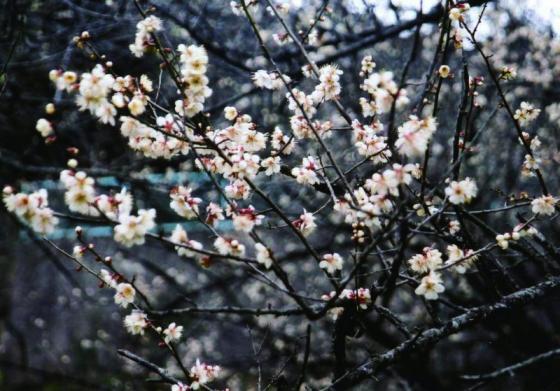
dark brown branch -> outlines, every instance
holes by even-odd
[[[387,352],[371,358],[354,370],[348,373],[337,381],[346,385],[357,384],[366,378],[391,365],[413,352],[420,350],[487,318],[492,315],[499,312],[506,312],[539,299],[560,287],[560,277],[554,277],[541,283],[518,291],[504,297],[496,303],[472,308],[465,313],[448,320],[441,328],[432,328],[424,331],[416,338],[409,339]]]

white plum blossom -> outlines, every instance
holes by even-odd
[[[143,311],[139,310],[133,310],[130,314],[125,317],[124,322],[125,327],[130,334],[135,335],[144,335],[145,329],[149,326],[149,322],[147,316]]]
[[[180,382],[171,386],[171,391],[191,391],[192,389],[190,386]],[[234,3],[233,0],[232,3]]]
[[[95,200],[95,204],[102,214],[113,220],[118,220],[118,216],[123,215],[129,215],[132,209],[133,203],[133,199],[132,195],[128,192],[126,188],[122,188],[120,192],[110,196],[105,194],[97,196]]]
[[[294,167],[290,173],[295,177],[297,182],[302,184],[313,185],[320,182],[317,173],[318,166],[313,157],[309,156],[304,158],[303,158],[301,167]]]
[[[271,157],[273,156],[266,158],[261,161],[261,167],[265,169],[265,175],[270,176],[279,173],[281,169],[281,158],[278,156]]]
[[[256,214],[254,206],[250,206],[246,208],[238,208],[231,212],[232,216],[233,225],[236,230],[248,233],[252,231],[254,227],[261,224],[265,216]]]
[[[128,283],[119,283],[116,287],[116,292],[114,296],[114,300],[116,304],[122,306],[123,308],[127,308],[129,304],[133,304],[136,292],[132,285]]]
[[[232,121],[234,121],[238,115],[238,112],[236,108],[231,106],[228,106],[224,108],[224,116],[227,120]]]
[[[403,88],[399,89],[397,83],[393,80],[394,76],[393,72],[387,71],[376,73],[368,73],[368,76],[360,87],[369,94],[372,102],[370,104],[375,106],[377,113],[384,113],[390,111],[394,103],[397,110],[408,104],[409,100],[406,89]],[[395,96],[398,96],[395,103]],[[363,62],[361,67],[364,67]],[[370,67],[369,65],[365,67]]]
[[[360,71],[364,74],[362,75],[366,75],[370,73],[375,69],[376,65],[371,55],[368,55],[364,56],[361,62],[361,69]]]
[[[52,233],[60,220],[54,215],[54,211],[48,207],[48,193],[44,188],[28,194],[21,192],[16,194],[10,186],[6,186],[3,190],[3,201],[8,211],[13,213],[22,221],[29,226],[36,232],[43,235],[48,235]]]
[[[152,41],[151,34],[158,31],[162,30],[162,23],[160,19],[152,15],[138,22],[136,26],[137,30],[134,43],[129,45],[129,49],[135,56],[139,58],[143,56],[145,51],[153,44]]]
[[[175,342],[181,339],[183,330],[183,326],[178,325],[174,322],[173,322],[169,324],[167,328],[163,330],[164,338],[165,342],[169,344],[171,342]]]
[[[469,203],[472,199],[476,197],[478,190],[476,183],[471,178],[467,178],[460,181],[452,181],[449,185],[445,190],[445,194],[448,198],[451,203],[456,205]]]
[[[54,133],[54,130],[52,124],[47,120],[43,118],[42,118],[37,121],[36,126],[36,130],[40,133],[43,138],[46,138],[50,136]]]
[[[340,77],[343,73],[343,71],[339,69],[334,65],[325,65],[319,69],[319,83],[311,95],[313,100],[316,104],[325,101],[336,99],[341,92]]]
[[[99,277],[103,282],[106,285],[111,288],[117,289],[119,277],[116,274],[105,269],[101,269],[99,273]]]
[[[413,271],[419,274],[423,274],[433,270],[437,270],[442,264],[442,255],[439,250],[426,247],[421,254],[417,254],[408,260],[408,264]]]
[[[336,270],[342,270],[343,264],[343,259],[337,252],[332,254],[325,254],[322,258],[321,262],[319,263],[319,267],[326,270],[329,274],[333,274]]]
[[[304,210],[304,213],[300,215],[298,219],[293,222],[293,225],[302,232],[303,235],[306,236],[310,234],[315,230],[316,226],[314,215]]]
[[[207,52],[203,46],[189,45],[180,44],[177,48],[177,51],[180,55],[180,72],[182,76],[182,80],[186,86],[183,91],[184,99],[175,102],[175,109],[178,114],[190,118],[203,111],[205,100],[212,95],[212,91],[208,86],[209,79],[206,75],[208,62]]]
[[[49,72],[49,79],[54,82],[58,90],[64,90],[68,92],[72,91],[78,79],[78,77],[76,73],[72,71],[63,71],[58,69],[54,69]]]
[[[236,239],[227,238],[220,236],[214,241],[214,246],[219,254],[232,256],[243,257],[245,253],[245,246]]]
[[[371,294],[369,289],[365,288],[358,288],[357,290],[345,289],[339,295],[340,299],[345,299],[357,302],[357,303],[361,309],[366,309],[371,303]],[[335,294],[331,291],[331,295]]]
[[[258,262],[263,265],[266,269],[270,269],[271,266],[273,261],[271,256],[270,251],[267,247],[260,243],[256,243],[255,245],[256,257],[257,262]]]
[[[223,209],[217,204],[213,202],[210,202],[207,207],[206,210],[207,213],[206,218],[206,223],[212,226],[217,226],[218,222],[225,219]]]
[[[275,127],[275,128],[271,136],[271,146],[274,150],[279,151],[286,155],[291,154],[295,145],[295,141],[291,138],[283,133],[283,132],[279,127]]]
[[[533,105],[527,102],[521,102],[520,106],[515,112],[514,117],[519,123],[522,126],[526,125],[536,119],[540,113],[541,109],[536,109]]]
[[[445,288],[442,282],[441,275],[435,271],[431,271],[430,273],[422,278],[419,286],[415,289],[415,293],[420,296],[424,296],[428,300],[434,300],[438,299],[438,295],[445,291]]]
[[[283,74],[280,76],[277,72],[269,73],[264,70],[259,70],[254,73],[253,78],[254,83],[257,87],[272,90],[277,90],[283,87],[285,82],[287,84],[291,83],[291,78],[288,76]]]
[[[171,198],[170,207],[180,216],[189,219],[196,218],[199,214],[199,209],[198,205],[203,201],[200,198],[191,196],[192,190],[193,189],[182,186],[179,186],[171,190],[170,197]]]
[[[195,365],[190,368],[190,373],[193,380],[190,387],[194,390],[198,390],[201,386],[213,381],[219,374],[222,369],[218,366],[214,366],[202,363],[197,359]]]
[[[85,172],[81,171],[75,172],[71,170],[63,170],[60,174],[60,180],[66,188],[64,199],[70,211],[76,212],[82,214],[96,216],[100,213],[98,211],[95,207],[96,196],[95,195],[95,190],[93,186],[95,183],[94,179],[88,176]]]
[[[532,212],[538,215],[542,215],[549,216],[555,213],[555,206],[557,202],[557,199],[549,195],[545,195],[547,196],[542,196],[534,199],[531,203],[532,208]]]
[[[190,257],[195,257],[198,255],[197,250],[202,250],[203,246],[200,242],[193,240],[189,239],[187,233],[180,224],[177,224],[174,229],[170,238],[172,242],[178,244],[174,247],[179,256]]]
[[[145,243],[145,236],[148,232],[150,230],[155,227],[155,219],[156,213],[155,209],[146,210],[142,209],[138,211],[138,216],[130,215],[125,215],[119,216],[119,224],[114,227],[114,239],[125,246],[130,247],[134,245],[140,245]]]
[[[142,94],[138,93],[134,95],[134,96],[130,101],[127,106],[131,114],[136,117],[139,116],[145,112],[148,101],[146,96]]]
[[[470,249],[466,250],[463,250],[456,245],[449,245],[447,248],[447,252],[448,260],[444,263],[447,265],[452,265],[455,271],[460,274],[464,274],[475,262],[478,258],[478,255],[473,255],[474,251]]]
[[[449,19],[454,22],[464,21],[463,20],[463,14],[470,9],[470,5],[466,2],[464,3],[459,3],[449,10]]]
[[[398,138],[395,143],[395,147],[399,150],[400,153],[410,157],[422,157],[427,149],[429,142],[437,128],[437,123],[434,117],[428,117],[421,119],[415,116],[410,116],[410,119],[398,128]]]

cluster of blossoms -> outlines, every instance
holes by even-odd
[[[277,90],[282,88],[285,84],[289,84],[291,82],[291,78],[288,76],[283,74],[281,75],[275,72],[269,73],[264,70],[259,70],[254,73],[253,78],[254,83],[257,87],[272,90]]]
[[[245,246],[236,239],[221,237],[223,236],[219,236],[214,242],[214,246],[218,252],[223,255],[236,256],[242,257],[245,253]]]
[[[530,226],[525,226],[524,224],[520,224],[515,226],[512,232],[507,232],[503,234],[497,234],[496,239],[497,245],[503,250],[508,249],[510,241],[517,241],[525,237],[529,237],[537,234],[538,231],[534,227]]]
[[[437,128],[437,124],[436,119],[432,117],[428,117],[421,119],[415,116],[410,116],[409,121],[406,122],[398,128],[398,138],[395,143],[396,146],[401,154],[410,157],[423,157],[428,146],[430,140]]]
[[[155,209],[140,209],[135,217],[133,214],[119,215],[118,219],[118,223],[114,228],[114,240],[128,247],[135,245],[142,245],[145,241],[145,236],[149,231],[155,227],[155,219],[156,213]]]
[[[43,235],[47,235],[53,232],[59,220],[54,214],[53,210],[48,207],[48,194],[45,189],[41,189],[32,193],[15,193],[12,187],[6,186],[3,190],[3,201],[8,211],[13,213],[23,222],[31,227],[35,231]]]
[[[118,109],[127,109],[131,116],[122,115],[119,119],[121,123],[121,132],[129,141],[129,146],[147,157],[169,159],[178,154],[188,154],[191,142],[199,141],[200,137],[193,134],[192,130],[183,124],[183,117],[192,117],[203,110],[205,99],[211,95],[212,91],[208,86],[207,70],[208,58],[204,47],[192,45],[188,46],[181,44],[178,48],[181,80],[183,87],[181,91],[182,99],[175,101],[175,111],[178,115],[168,114],[156,118],[156,123],[152,126],[136,118],[145,112],[150,100],[147,94],[153,92],[153,82],[144,74],[138,79],[128,76],[116,77],[106,71],[111,67],[110,61],[104,65],[97,64],[91,72],[81,74],[80,81],[74,72],[51,71],[50,77],[59,90],[78,91],[76,101],[81,111],[87,110],[105,124],[115,125]],[[136,40],[131,49],[138,57],[142,56],[145,50],[153,45],[151,34],[161,29],[161,22],[157,17],[151,16],[139,22]],[[45,119],[40,119],[37,123],[37,129],[45,138],[53,134],[52,123]]]
[[[170,195],[171,200],[170,207],[180,216],[187,219],[191,219],[196,218],[199,214],[199,209],[198,205],[203,201],[200,198],[191,196],[192,190],[191,188],[187,188],[183,186],[179,186],[172,189]]]
[[[130,116],[121,116],[119,120],[121,123],[120,130],[122,135],[128,139],[128,144],[131,149],[139,152],[146,157],[155,159],[160,158],[170,159],[175,156],[180,154],[185,155],[190,151],[190,143],[184,140],[185,134],[192,141],[198,139],[193,135],[191,130],[181,125],[177,117],[169,114],[164,117],[157,117],[157,123],[158,127],[151,127]]]
[[[471,202],[472,199],[476,197],[478,190],[476,183],[470,178],[465,179],[460,181],[453,181],[447,186],[445,190],[445,194],[448,198],[451,203],[456,205],[463,204]]]
[[[391,168],[387,169],[380,173],[374,173],[371,178],[367,179],[364,185],[353,191],[353,197],[349,194],[345,194],[344,199],[338,199],[333,209],[339,212],[345,216],[345,222],[351,224],[356,224],[363,223],[371,229],[380,226],[380,218],[393,210],[393,204],[391,198],[399,195],[399,185],[409,185],[412,181],[413,177],[420,177],[420,172],[418,164],[410,164],[402,165],[395,163]],[[354,207],[351,204],[356,203]]]
[[[466,3],[460,3],[458,4],[454,7],[449,10],[449,19],[454,22],[460,22],[464,21],[464,19],[463,14],[469,10],[470,9],[470,5],[469,4],[465,2]]]
[[[294,167],[290,173],[295,177],[297,182],[301,184],[308,185],[313,185],[319,183],[319,178],[317,174],[317,171],[319,168],[314,158],[310,156],[303,158],[301,167]]]
[[[291,116],[290,122],[291,128],[295,137],[299,139],[308,138],[314,138],[315,133],[323,138],[327,138],[331,136],[331,132],[332,124],[330,121],[321,122],[317,120],[310,123],[306,120],[304,116],[296,116]]]
[[[438,250],[427,247],[423,249],[423,253],[414,255],[413,257],[408,260],[408,264],[413,271],[419,274],[423,274],[428,272],[437,270],[442,264],[442,253]]]
[[[521,145],[527,144],[531,150],[531,154],[527,154],[525,155],[521,173],[523,176],[528,177],[536,176],[535,171],[540,168],[542,160],[540,156],[542,152],[540,148],[542,144],[538,136],[531,137],[529,133],[523,131],[519,141]]]
[[[221,369],[219,366],[214,366],[202,363],[197,359],[196,363],[190,370],[191,375],[193,379],[191,386],[194,390],[199,389],[200,385],[203,385],[212,381],[218,376]]]
[[[341,92],[340,77],[344,72],[333,65],[325,65],[319,69],[319,84],[315,88],[311,96],[313,100],[316,104],[325,101],[336,99]]]
[[[248,233],[252,231],[255,226],[261,225],[265,216],[257,214],[254,207],[250,205],[249,207],[245,208],[228,208],[228,213],[232,218],[233,225],[236,230],[239,231]]]
[[[73,77],[67,77],[68,72],[56,70],[51,71],[50,77],[59,89],[77,93],[76,102],[81,111],[87,110],[98,119],[101,123],[115,125],[118,109],[127,109],[132,116],[121,115],[119,119],[121,123],[120,129],[123,136],[128,138],[130,147],[148,157],[153,158],[163,157],[168,159],[180,153],[185,154],[189,151],[189,143],[177,136],[186,136],[190,139],[196,139],[191,130],[181,125],[180,117],[168,114],[164,117],[157,117],[155,127],[149,126],[135,118],[144,113],[149,101],[147,94],[153,91],[153,82],[144,74],[138,79],[131,76],[116,77],[106,72],[106,67],[98,63],[90,72],[82,73],[78,84],[76,74],[72,72]],[[45,119],[40,119],[37,123],[37,130],[45,137],[51,135],[53,131],[51,123]],[[68,84],[72,79],[76,79],[72,84]]]
[[[236,114],[233,118],[233,124],[223,129],[211,130],[206,134],[220,151],[212,150],[205,151],[206,156],[196,162],[198,166],[210,172],[220,174],[231,182],[225,188],[227,196],[234,199],[245,199],[249,197],[250,189],[245,179],[253,179],[263,169],[272,172],[278,172],[280,168],[280,159],[267,159],[263,166],[261,166],[261,157],[256,153],[266,148],[266,135],[256,130],[256,126],[249,115],[240,115]]]
[[[114,230],[114,240],[128,247],[135,245],[140,245],[144,243],[147,232],[155,227],[155,219],[156,213],[155,209],[145,210],[141,208],[136,216],[131,214],[133,203],[132,196],[124,188],[118,193],[114,195],[109,195],[103,194],[96,197],[94,187],[95,181],[84,172],[80,171],[76,172],[72,170],[63,170],[60,175],[60,180],[66,189],[64,197],[66,204],[71,211],[86,215],[95,216],[101,215],[116,223]]]
[[[524,161],[522,165],[522,169],[521,172],[523,176],[528,177],[536,176],[535,171],[540,168],[541,163],[541,159],[530,154],[526,154],[524,158]]]
[[[364,125],[355,119],[352,123],[354,145],[360,155],[368,157],[375,163],[386,163],[392,154],[387,145],[387,140],[385,136],[380,135],[380,133],[383,129],[383,125],[379,121],[375,121],[370,125]]]
[[[229,181],[224,191],[229,206],[225,208],[211,201],[204,209],[203,199],[194,196],[191,188],[184,186],[173,188],[170,193],[170,208],[183,219],[197,219],[213,227],[228,217],[238,233],[250,233],[265,220],[252,205],[237,206],[237,202],[248,199],[255,185],[251,182],[261,173],[271,176],[287,169],[299,184],[314,186],[327,176],[317,159],[312,156],[302,156],[301,164],[293,167],[282,166],[282,158],[288,159],[296,145],[306,145],[304,139],[326,138],[332,135],[332,123],[315,118],[322,103],[339,99],[343,72],[334,65],[326,65],[318,69],[310,64],[302,68],[305,77],[317,76],[318,82],[310,94],[295,88],[286,93],[292,134],[287,136],[278,126],[271,132],[261,132],[250,116],[230,107],[224,108],[224,116],[228,123],[224,128],[194,126],[192,118],[203,112],[205,101],[212,93],[207,76],[208,56],[203,46],[178,45],[178,58],[171,63],[180,65],[177,84],[181,98],[175,101],[175,112],[158,115],[162,109],[148,96],[153,90],[153,83],[146,75],[117,77],[111,73],[109,64],[95,66],[91,71],[80,76],[73,72],[52,71],[50,77],[60,91],[77,92],[76,101],[81,111],[88,111],[102,123],[114,125],[118,118],[121,132],[131,148],[147,157],[168,159],[194,151],[196,168],[219,175]],[[382,219],[398,208],[399,198],[421,173],[418,164],[388,164],[392,156],[379,115],[409,104],[408,92],[395,82],[393,73],[388,71],[374,72],[376,65],[369,55],[361,61],[362,90],[368,94],[358,100],[364,117],[372,119],[365,125],[356,119],[351,122],[353,145],[358,154],[384,167],[362,180],[334,203],[334,210],[344,215],[344,221],[353,226],[352,239],[359,243],[367,242],[366,232],[383,226]],[[155,209],[140,209],[134,216],[132,196],[125,189],[114,195],[95,195],[94,179],[82,171],[64,170],[59,177],[66,190],[64,197],[70,211],[86,215],[108,217],[114,224],[114,240],[126,246],[142,245],[149,231],[155,227]],[[410,268],[421,280],[414,292],[428,300],[436,300],[445,289],[441,272],[448,267],[463,275],[476,263],[478,252],[449,244],[445,264],[442,252],[430,246],[406,261]],[[57,219],[48,207],[46,190],[28,194],[14,194],[10,187],[3,190],[6,207],[39,232],[52,232]],[[395,151],[408,158],[423,158],[438,126],[436,118],[412,116],[398,128]],[[123,319],[125,327],[132,334],[143,335],[147,329],[156,330],[167,344],[180,340],[184,328],[172,322],[165,329],[154,326],[143,311],[135,309]],[[214,254],[203,250],[203,244],[190,238],[182,226],[177,224],[167,241],[171,241],[178,255],[198,259],[203,265]],[[138,23],[135,41],[129,48],[138,58],[157,44],[152,35],[163,28],[159,18],[151,16]],[[101,269],[99,277],[116,292],[113,297],[116,304],[125,308],[134,305],[137,291],[117,273]],[[477,197],[478,189],[474,180],[467,178],[459,181],[451,181],[445,189],[445,197],[453,205],[467,204]],[[199,389],[216,377],[220,370],[218,366],[201,364],[198,360],[190,371],[192,383],[172,385],[172,391]],[[242,240],[218,235],[213,244],[219,255],[226,257],[245,257],[246,247]],[[277,90],[292,82],[287,75],[259,70],[253,74],[254,84],[261,89]],[[337,298],[347,307],[348,302],[354,302],[363,310],[373,303],[369,288],[343,289]],[[281,264],[276,264],[271,250],[257,238],[254,248],[256,261],[264,268],[282,272]],[[510,233],[496,236],[497,246],[507,250],[510,241],[537,233],[535,228],[519,225]],[[322,256],[318,266],[331,276],[343,270],[344,260],[337,252]],[[549,216],[555,213],[556,198],[546,195],[531,201],[533,214]],[[304,209],[302,214],[291,223],[306,237],[317,228],[315,216]],[[523,126],[534,120],[541,111],[523,101],[514,118]],[[55,134],[52,122],[43,118],[37,121],[36,128],[45,139]],[[463,23],[463,15],[470,7],[462,2],[450,10],[449,19]],[[418,217],[438,210],[429,200],[413,205]],[[528,154],[523,169],[535,171],[539,160]],[[453,77],[449,65],[441,65],[437,74],[444,79]],[[456,48],[462,47],[461,31],[456,29],[450,33]],[[501,79],[508,80],[515,77],[515,71],[505,67],[500,74]],[[462,228],[458,221],[450,221],[448,228],[452,236]],[[284,43],[290,39],[287,34],[275,34],[275,40]],[[86,247],[75,246],[74,257],[82,257]],[[540,141],[535,137],[529,142],[532,150],[538,148]],[[340,306],[329,311],[338,317],[345,308]],[[325,300],[335,299],[336,292],[321,296]],[[240,12],[240,6],[232,1],[233,12]],[[154,109],[153,119],[148,118],[149,108]],[[257,1],[247,1],[248,5],[255,5]],[[475,78],[470,83],[481,82]]]
[[[96,197],[95,201],[96,209],[101,211],[103,215],[112,220],[118,220],[119,216],[127,215],[131,213],[133,202],[133,197],[124,187],[120,192],[113,195],[102,194]]]
[[[418,274],[424,275],[415,291],[416,294],[423,296],[428,300],[433,300],[437,299],[439,294],[445,290],[440,272],[439,271],[443,264],[442,253],[436,249],[425,247],[422,253],[415,255],[408,260],[411,270]],[[447,260],[444,264],[449,267],[453,267],[457,273],[463,274],[474,264],[478,257],[471,249],[464,250],[455,245],[449,245],[447,248]]]
[[[75,172],[71,170],[63,170],[60,174],[60,181],[64,186],[66,190],[64,196],[65,202],[70,211],[86,215],[97,216],[99,213],[95,206],[94,202],[96,201],[94,186],[95,182],[93,178],[87,176],[85,172],[81,171]]]
[[[527,102],[521,102],[520,107],[516,110],[514,114],[514,118],[518,121],[521,126],[524,126],[533,121],[537,118],[540,113],[541,109],[536,109],[533,105]]]
[[[212,90],[208,86],[208,77],[206,76],[208,61],[208,57],[206,51],[203,46],[190,45],[188,46],[182,44],[178,46],[177,51],[180,55],[179,59],[180,65],[181,80],[185,86],[183,90],[183,99],[175,101],[175,111],[180,115],[190,118],[201,112],[204,108],[204,101],[212,94]]]
[[[297,219],[292,223],[295,228],[299,229],[304,236],[306,236],[310,234],[314,231],[317,226],[313,214],[308,212],[304,208],[304,213],[301,214],[298,219]]]
[[[118,283],[122,276],[109,272],[105,269],[101,269],[99,276],[105,284],[112,288],[116,291],[114,298],[116,304],[126,308],[133,303],[136,295],[136,291],[132,285],[124,282]],[[138,309],[134,309],[131,313],[125,317],[124,324],[127,331],[133,335],[143,335],[148,327],[152,325],[146,314],[142,311]],[[166,344],[178,341],[181,339],[184,327],[179,325],[172,321],[164,330],[160,327],[153,328],[163,339]]]
[[[129,45],[129,49],[135,56],[139,58],[143,56],[148,49],[153,46],[152,34],[158,31],[162,31],[162,21],[157,17],[152,15],[138,22],[136,27],[137,29],[134,43]]]
[[[110,99],[110,94],[114,92],[114,88],[117,82],[113,75],[106,73],[105,66],[98,64],[89,72],[85,72],[80,76],[79,83],[77,73],[68,71],[64,72],[60,70],[52,70],[49,75],[50,79],[55,83],[57,89],[69,92],[77,92],[76,103],[81,111],[87,110],[98,119],[102,123],[115,125],[116,105]],[[38,120],[37,128],[43,136],[52,133],[44,121]],[[117,96],[114,101],[118,104],[119,95]]]
[[[190,257],[196,257],[199,255],[198,250],[202,250],[203,246],[200,242],[188,238],[187,233],[181,225],[177,224],[174,229],[170,237],[171,241],[176,244],[175,249],[179,256]]]
[[[370,75],[364,79],[361,88],[369,94],[369,97],[360,99],[360,103],[365,117],[389,112],[394,103],[397,110],[409,104],[409,99],[407,96],[407,90],[399,87],[395,81],[393,72],[387,71],[370,73],[366,72]],[[362,73],[365,74],[364,69],[373,69],[370,55],[362,59]]]
[[[447,253],[448,259],[445,264],[449,266],[452,266],[457,273],[462,274],[466,273],[467,270],[471,268],[478,258],[478,255],[474,255],[474,250],[470,249],[464,250],[456,245],[449,245],[447,248]]]
[[[197,359],[197,360],[194,366],[190,368],[190,374],[192,381],[190,385],[186,385],[182,383],[175,384],[171,387],[171,391],[181,391],[198,390],[204,385],[213,381],[219,374],[222,369],[218,366],[214,366],[202,363]]]
[[[351,301],[357,303],[361,309],[366,309],[372,303],[370,290],[367,288],[359,288],[356,290],[348,289],[344,289],[339,293],[338,299]],[[327,301],[330,300],[336,296],[336,291],[331,291],[330,293],[322,296],[322,299]]]
[[[325,101],[336,99],[341,92],[340,77],[343,73],[334,65],[325,65],[318,70],[318,74],[319,82],[312,93],[308,95],[303,91],[296,88],[291,89],[286,95],[288,102],[288,107],[294,114],[290,119],[290,123],[292,131],[295,137],[299,139],[304,138],[313,138],[317,135],[324,138],[330,136],[330,132],[332,125],[330,121],[323,122],[311,120],[317,111],[317,106],[321,103]],[[258,86],[271,89],[275,89],[281,86],[277,81],[280,77],[275,74],[269,74],[264,71],[259,71],[254,75],[255,82]],[[304,68],[303,74],[307,77],[313,76],[313,68],[309,66]],[[286,140],[277,140],[286,143]],[[277,138],[273,136],[273,140]]]
[[[77,105],[81,111],[87,110],[93,115],[97,117],[102,123],[113,125],[115,124],[116,107],[108,99],[111,92],[116,81],[114,77],[110,74],[105,72],[105,68],[101,65],[97,64],[90,73],[86,72],[81,75],[78,90],[78,94],[76,100]]]
[[[216,226],[217,225],[219,221],[221,221],[225,219],[223,209],[217,204],[213,202],[210,202],[206,208],[206,223],[212,226]]]

